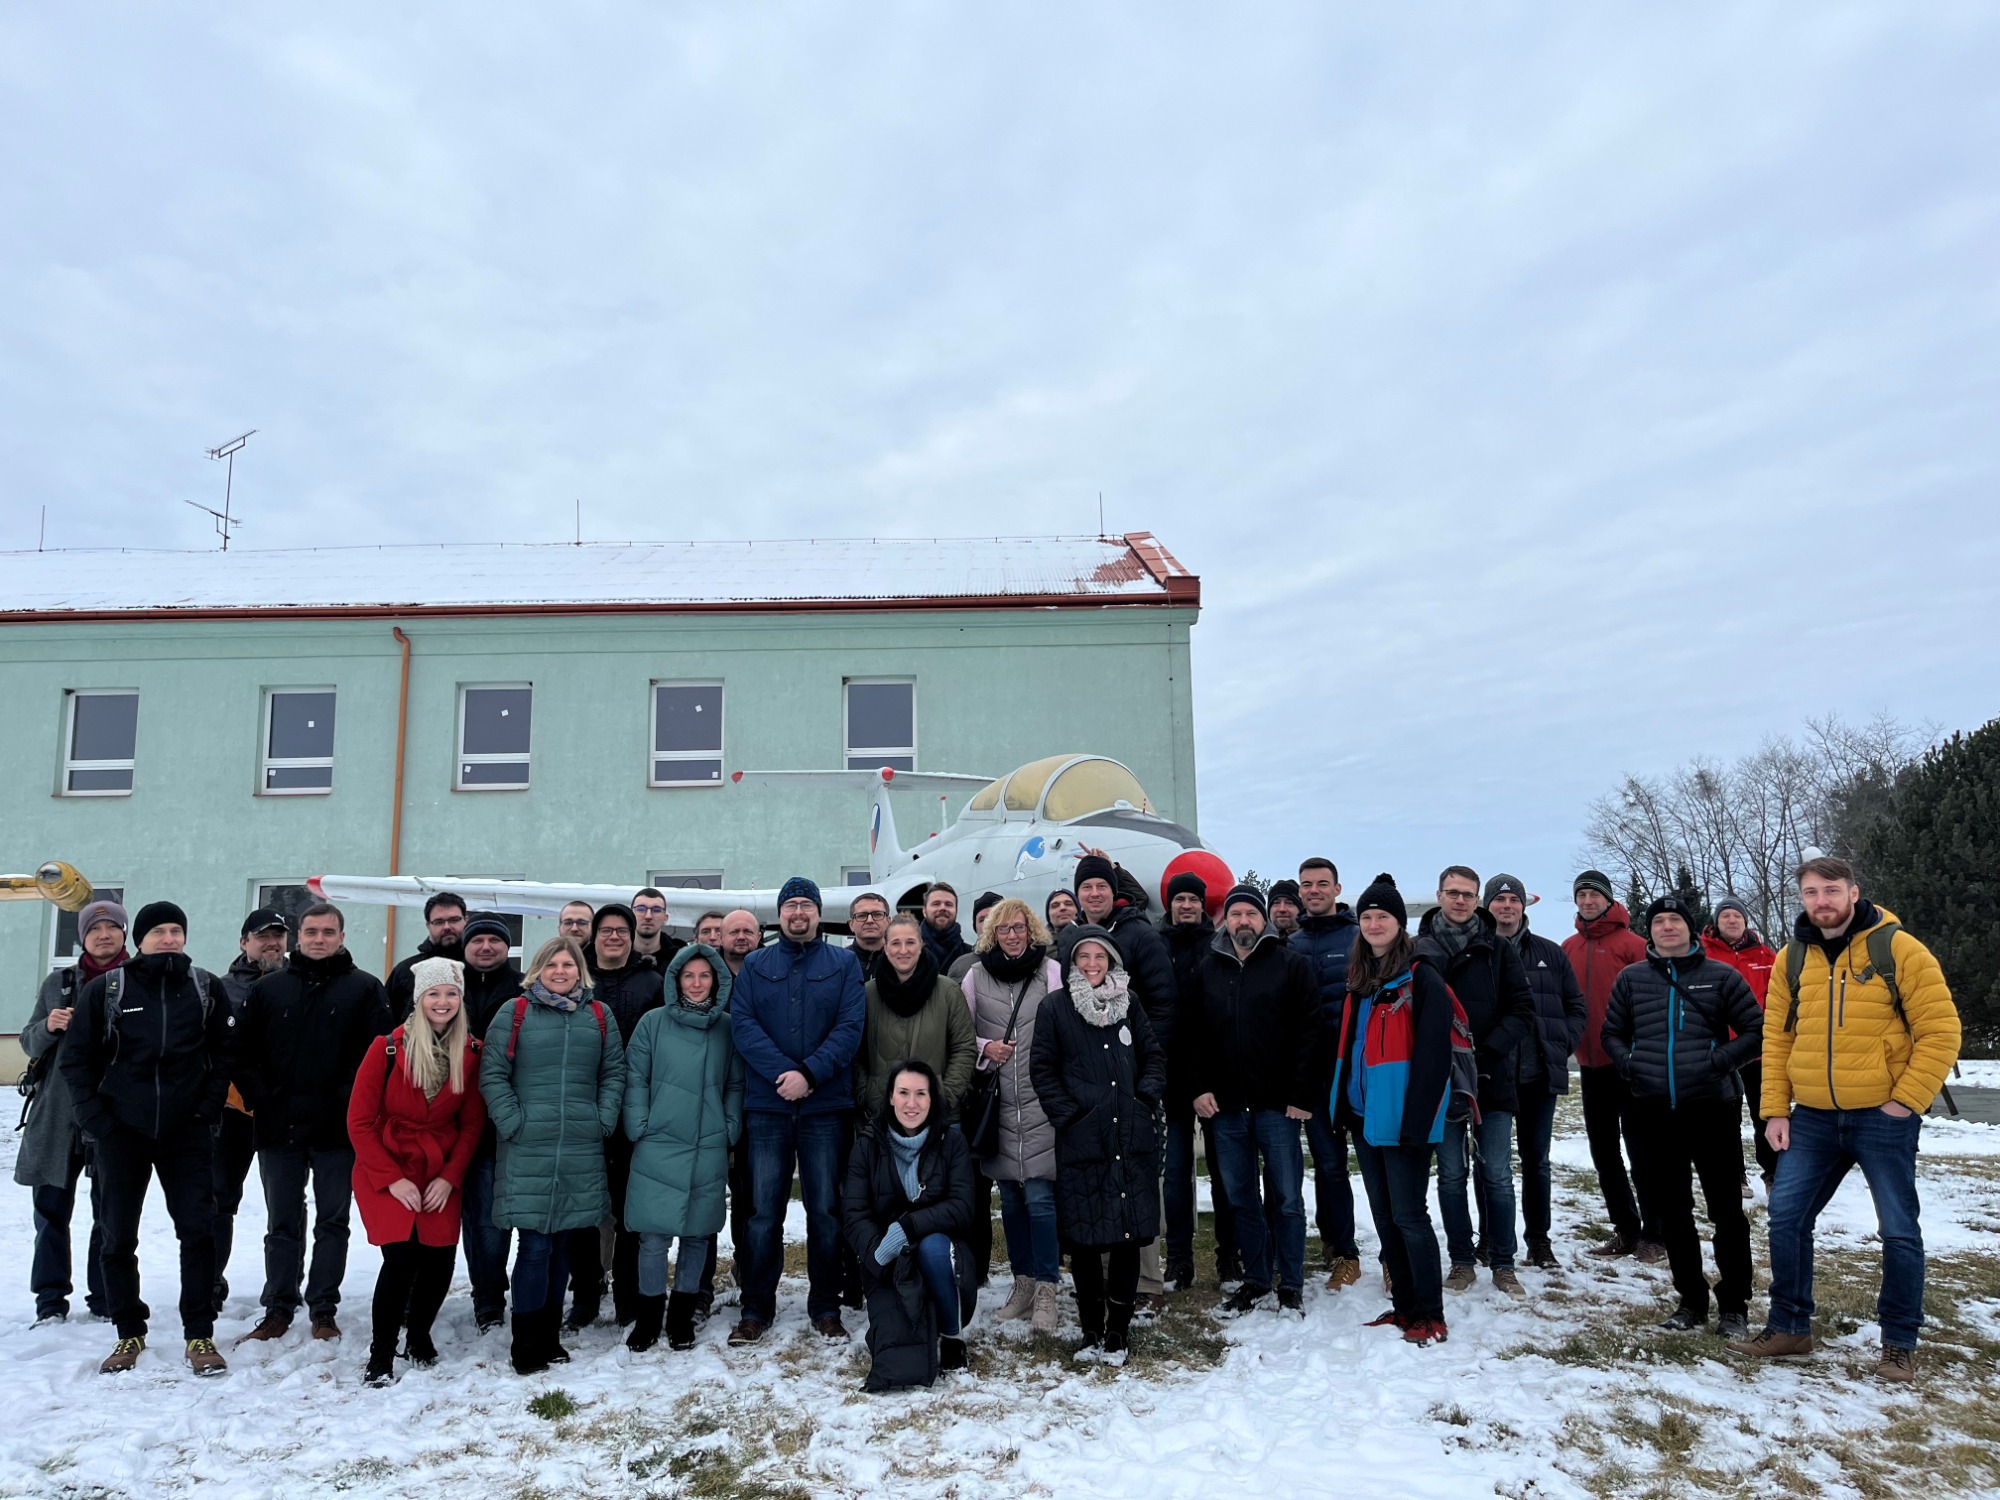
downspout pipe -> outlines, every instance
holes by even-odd
[[[412,646],[409,638],[399,625],[391,633],[400,646],[400,683],[388,874],[392,876],[400,873],[400,848],[404,794],[408,707]],[[387,908],[383,973],[387,975],[394,966],[398,908],[392,905]]]

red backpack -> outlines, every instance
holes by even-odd
[[[512,1021],[505,1055],[511,1063],[515,1056],[517,1041],[530,1001],[529,997],[522,995],[515,1000]],[[608,1037],[608,1027],[605,1009],[601,1003],[593,999],[589,1003],[599,1025],[601,1039]]]

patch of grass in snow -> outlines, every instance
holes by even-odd
[[[527,1409],[531,1414],[551,1422],[560,1421],[573,1415],[580,1410],[580,1405],[566,1390],[555,1388],[531,1398],[527,1404]]]
[[[334,1491],[341,1492],[378,1484],[393,1478],[401,1467],[381,1458],[367,1457],[339,1465],[328,1477],[329,1486]]]

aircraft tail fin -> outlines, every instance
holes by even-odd
[[[871,883],[886,879],[894,870],[907,861],[907,855],[899,841],[890,795],[891,779],[895,773],[885,768],[873,776],[870,788],[869,841],[869,870]]]

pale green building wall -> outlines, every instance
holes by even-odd
[[[195,961],[218,970],[228,962],[255,886],[323,873],[386,873],[394,771],[399,652],[390,627],[399,622],[413,642],[401,872],[480,874],[641,884],[652,870],[719,870],[730,887],[774,885],[796,871],[838,885],[842,866],[866,864],[866,794],[839,788],[793,790],[748,781],[712,789],[647,787],[651,682],[717,678],[725,684],[723,758],[726,769],[822,769],[842,765],[843,678],[904,675],[916,679],[917,769],[998,774],[1043,755],[1076,750],[1112,756],[1133,768],[1161,814],[1198,828],[1189,665],[1190,608],[1150,607],[922,612],[632,615],[27,624],[0,626],[0,866],[13,873],[59,857],[101,884],[123,884],[131,907],[164,896],[187,908]],[[513,680],[533,682],[532,786],[524,792],[453,791],[459,685]],[[140,692],[134,785],[130,797],[59,797],[65,690],[132,687]],[[337,689],[334,790],[326,796],[257,796],[264,692],[273,687]],[[0,903],[0,1035],[19,1031],[48,965],[55,914],[37,901]],[[350,946],[364,967],[380,969],[385,931],[380,908],[349,908]],[[936,799],[908,794],[895,807],[906,844],[936,827]],[[423,935],[414,912],[398,917],[399,953]],[[530,920],[530,944],[554,924]]]

